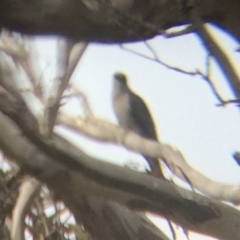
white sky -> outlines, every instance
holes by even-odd
[[[229,105],[225,107],[216,107],[218,102],[207,83],[199,77],[193,77],[167,69],[159,64],[134,55],[123,50],[117,45],[92,44],[87,50],[75,72],[71,82],[86,94],[96,117],[102,118],[116,122],[113,112],[111,102],[112,74],[118,70],[128,75],[130,84],[133,90],[142,96],[148,104],[154,117],[160,139],[177,147],[182,151],[191,165],[209,177],[219,182],[238,184],[240,180],[240,170],[231,156],[235,150],[240,150],[240,133],[239,110],[235,105]],[[192,33],[185,36],[169,39],[158,37],[149,42],[154,46],[160,58],[167,63],[190,71],[197,69],[205,70],[206,54],[200,42]],[[71,132],[67,138],[92,155],[121,165],[126,164],[129,160],[145,162],[142,158],[119,147],[94,143],[90,140],[84,139]],[[41,40],[39,44],[39,55],[43,56],[41,63],[43,74],[48,82],[53,79],[56,62],[53,58],[55,45],[52,41]],[[235,52],[238,45],[227,35],[215,29],[214,32],[216,37],[231,55],[238,66],[240,61],[240,54]],[[233,98],[230,90],[221,73],[214,64],[212,75],[223,95],[226,100]],[[142,43],[136,44],[126,44],[125,46],[151,56],[149,51]],[[75,102],[70,104],[70,111],[76,113],[81,112],[79,104]],[[196,240],[201,239],[195,236],[190,238]],[[67,132],[61,129],[57,129],[63,133]],[[182,236],[177,239],[187,239]]]

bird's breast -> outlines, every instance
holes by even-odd
[[[125,94],[119,94],[114,96],[113,99],[113,105],[114,111],[116,115],[119,125],[124,128],[128,129],[130,128],[129,123],[131,122],[129,118],[130,106],[129,102],[129,98],[128,94],[124,93]]]

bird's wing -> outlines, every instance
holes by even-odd
[[[129,98],[130,104],[130,111],[129,113],[134,122],[133,124],[135,125],[134,127],[137,132],[142,136],[149,139],[157,140],[157,137],[155,128],[154,123],[146,104],[145,103],[142,98],[141,98],[137,95],[133,93],[131,93],[131,97]]]

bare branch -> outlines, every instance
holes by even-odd
[[[240,99],[234,99],[230,100],[225,100],[222,102],[216,105],[219,106],[224,106],[228,104],[236,104],[239,108],[240,100]]]
[[[17,6],[10,0],[5,0],[1,5],[0,11],[2,18],[2,27],[6,28],[27,34],[34,34],[67,36],[82,41],[86,41],[111,43],[130,42],[149,39],[159,34],[159,30],[165,30],[169,28],[189,23],[189,18],[184,15],[180,6],[181,1],[165,1],[153,0],[149,1],[135,0],[124,0],[98,1],[100,0],[63,1],[59,2],[44,0],[30,4],[25,4],[25,0],[21,0]],[[216,1],[201,0],[199,2],[204,18],[225,29],[239,40],[239,30],[236,24],[240,21],[237,13],[239,8],[239,2],[236,0],[222,0],[220,4]],[[47,17],[43,18],[42,13],[44,12]],[[54,17],[55,21],[51,21]]]
[[[31,202],[36,194],[39,190],[41,186],[40,182],[32,178],[27,178],[22,184],[21,186],[20,193],[17,200],[16,204],[14,208],[12,220],[11,233],[12,240],[20,240],[24,239],[24,234],[25,226],[24,228],[25,223],[24,219]]]
[[[167,222],[168,222],[169,227],[172,234],[172,236],[173,240],[174,240],[178,239],[176,237],[176,233],[172,223],[168,220]]]
[[[232,65],[230,60],[217,43],[209,33],[206,27],[201,19],[201,13],[199,9],[198,10],[196,6],[194,6],[191,11],[191,20],[194,27],[195,28],[198,35],[206,49],[208,50],[211,55],[216,61],[222,70],[229,83],[234,94],[237,98],[240,98],[240,84],[239,77],[234,68]]]
[[[181,68],[175,67],[165,63],[158,58],[153,58],[148,56],[135,51],[124,46],[125,45],[120,45],[121,49],[125,50],[131,53],[144,58],[155,62],[160,64],[171,70],[173,70],[180,73],[192,76],[198,75],[198,72],[194,71],[190,71],[182,70]],[[155,52],[154,55],[156,56]]]
[[[219,100],[220,104],[221,105],[225,103],[225,101],[223,97],[222,97],[220,92],[215,84],[212,79],[208,76],[209,74],[208,72],[207,75],[206,75],[199,70],[198,69],[198,74],[208,83],[213,93],[218,100]]]
[[[164,159],[173,173],[184,181],[186,181],[186,177],[191,184],[197,189],[208,196],[218,199],[235,203],[240,202],[240,198],[239,194],[240,186],[236,185],[229,185],[216,182],[210,179],[190,166],[185,159],[181,152],[175,148],[166,144],[154,142],[140,137],[132,132],[127,132],[119,127],[109,122],[103,120],[92,118],[88,118],[85,120],[79,117],[77,118],[70,117],[65,114],[60,114],[57,122],[74,130],[87,137],[103,142],[109,142],[119,144],[119,139],[121,139],[121,144],[128,149],[140,153],[151,156],[151,157]]]
[[[167,38],[172,38],[181,36],[195,32],[194,31],[194,27],[191,25],[188,26],[183,29],[179,31],[170,32],[166,31],[163,32],[162,35]]]
[[[45,125],[47,129],[43,130],[45,135],[51,134],[55,121],[58,111],[63,92],[67,87],[71,76],[80,59],[85,51],[88,45],[87,43],[76,43],[69,40],[63,40],[64,42],[59,42],[59,52],[58,50],[59,55],[58,59],[59,63],[57,71],[57,75],[55,81],[55,85],[53,88],[49,98],[47,104],[45,112],[46,118],[46,125]]]

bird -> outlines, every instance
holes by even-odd
[[[125,74],[117,72],[113,76],[113,85],[112,96],[113,108],[119,125],[126,130],[130,130],[144,138],[152,140],[158,141],[157,135],[153,119],[147,106],[143,99],[131,90],[128,85],[128,80]],[[151,170],[150,174],[157,177],[164,178],[158,159],[143,155],[149,165]]]

